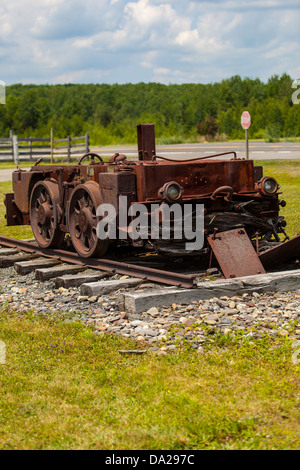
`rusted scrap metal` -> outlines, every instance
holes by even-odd
[[[206,254],[212,241],[214,251],[218,251],[222,269],[229,275],[236,276],[245,271],[237,265],[245,265],[244,260],[252,260],[247,272],[263,272],[259,263],[273,255],[263,254],[254,261],[253,244],[259,254],[260,243],[274,240],[278,242],[286,224],[279,212],[286,202],[279,199],[279,186],[273,177],[263,176],[262,168],[255,166],[253,160],[239,159],[234,151],[230,160],[221,159],[224,153],[182,161],[156,156],[154,124],[142,124],[137,126],[138,160],[127,160],[125,155],[114,154],[106,163],[98,154],[91,152],[84,155],[73,165],[44,165],[39,161],[27,171],[20,169],[14,171],[12,176],[13,192],[5,195],[7,225],[30,225],[40,249],[60,249],[64,241],[76,250],[80,258],[100,258],[103,264],[103,258],[113,245],[111,240],[100,239],[97,235],[97,208],[102,204],[112,204],[117,214],[116,225],[118,229],[117,239],[118,243],[140,246],[171,255],[188,255],[184,234],[179,241],[174,235],[175,220],[171,210],[176,203],[184,212],[186,205],[204,205],[204,218],[205,242],[198,254]],[[133,218],[127,218],[127,225],[120,221],[119,213],[128,215],[129,208],[134,208],[135,204],[143,204],[146,208],[148,224],[146,231],[148,238],[132,239],[129,223]],[[171,226],[170,237],[166,240],[161,235],[161,226],[164,220],[159,219],[159,236],[153,238],[150,224],[153,214],[152,208],[154,204],[168,206],[170,210],[169,221]],[[212,238],[216,228],[225,248],[230,239],[229,231],[236,230],[245,231],[233,237],[233,244],[239,239],[241,256],[235,255],[235,266],[230,265],[230,259],[221,243]],[[192,226],[194,227],[199,215],[192,209]],[[285,248],[278,252],[282,259]]]
[[[138,152],[139,160],[152,160],[152,158],[156,153],[155,139],[154,124],[141,124],[137,126],[137,130]]]
[[[266,270],[267,269],[270,269],[280,265],[298,257],[300,261],[300,235],[297,236],[278,245],[274,247],[259,254],[259,257]]]
[[[208,241],[215,255],[225,277],[226,278],[233,278],[265,273],[265,270],[245,230],[242,228],[219,233],[217,232],[208,236]]]

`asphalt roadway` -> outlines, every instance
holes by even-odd
[[[211,143],[160,145],[156,145],[156,154],[166,158],[170,158],[176,160],[192,159],[198,157],[202,157],[227,152],[236,152],[237,158],[245,158],[246,154],[246,146],[244,141],[238,142],[217,142]],[[300,160],[300,143],[284,142],[275,143],[254,142],[249,141],[249,159],[258,160]],[[90,151],[105,156],[110,156],[116,153],[124,154],[131,159],[137,158],[137,146],[107,146],[105,147],[91,147]],[[0,181],[7,181],[11,180],[11,174],[14,169],[0,169]],[[234,156],[232,153],[228,155],[217,157],[223,159],[230,159]],[[22,161],[19,166],[22,167]]]
[[[167,158],[178,159],[187,159],[212,155],[226,152],[235,151],[238,158],[245,158],[246,154],[246,145],[244,140],[237,142],[220,142],[197,144],[156,145],[156,154]],[[275,143],[257,142],[249,142],[249,158],[256,160],[277,160],[300,159],[300,143],[284,142]],[[112,155],[116,152],[123,153],[129,157],[137,157],[137,150],[135,146],[112,146],[110,147],[95,147],[90,150],[103,155]],[[232,154],[218,158],[232,158]]]

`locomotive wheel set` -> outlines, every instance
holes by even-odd
[[[174,237],[174,227],[173,212],[169,210],[171,231],[168,240],[160,236],[152,239],[150,224],[147,239],[130,238],[130,227],[122,225],[118,215],[139,203],[147,207],[149,222],[153,216],[152,205],[167,205],[171,210],[174,203],[179,204],[183,211],[186,205],[202,204],[204,208],[204,245],[197,254],[214,253],[225,277],[234,277],[264,272],[263,255],[269,265],[274,261],[284,261],[299,254],[300,237],[289,240],[285,232],[286,221],[279,215],[280,207],[285,205],[285,201],[280,200],[279,185],[273,177],[263,176],[262,167],[254,166],[254,161],[236,158],[235,151],[183,161],[168,159],[156,155],[154,128],[152,124],[137,125],[138,147],[138,160],[127,160],[125,155],[114,154],[107,163],[96,153],[84,154],[75,165],[41,165],[41,158],[27,171],[18,168],[12,175],[13,192],[5,195],[7,226],[30,224],[37,244],[42,248],[59,248],[65,240],[70,240],[80,258],[97,258],[105,256],[118,243],[128,243],[171,255],[191,255],[185,248],[187,240],[183,237],[179,240]],[[96,209],[103,204],[111,204],[117,214],[116,225],[122,235],[117,240],[99,239],[97,232],[97,225],[100,219]],[[197,213],[193,210],[193,227],[197,222]],[[126,200],[127,207],[120,207],[120,200]],[[224,155],[233,154],[231,159],[220,159]],[[271,254],[268,258],[263,252],[267,247]],[[233,258],[235,266],[227,270]]]

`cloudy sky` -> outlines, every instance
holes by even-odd
[[[0,0],[0,79],[8,85],[15,83],[133,83],[144,82],[179,83],[213,83],[237,74],[242,77],[259,78],[264,81],[274,74],[288,73],[293,79],[300,78],[300,0],[213,0],[209,1],[195,0],[40,0]]]

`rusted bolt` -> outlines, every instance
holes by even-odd
[[[218,231],[218,228],[215,227],[214,229],[214,233],[212,239],[215,240],[217,231]]]

